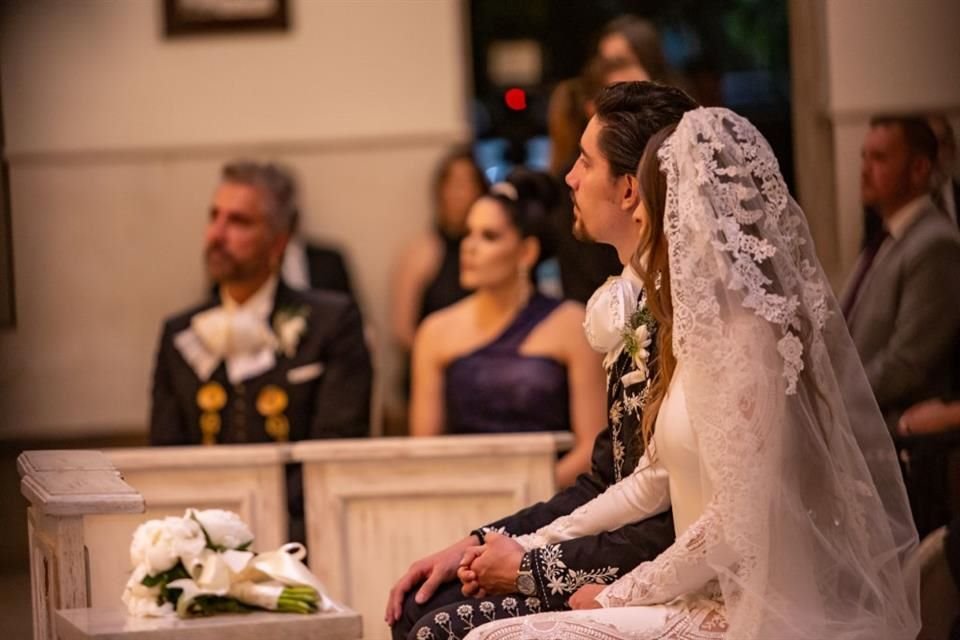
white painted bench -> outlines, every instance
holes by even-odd
[[[473,528],[551,496],[556,455],[570,446],[570,434],[538,434],[309,441],[288,444],[116,449],[103,451],[25,452],[19,460],[23,492],[30,502],[31,567],[34,597],[35,639],[53,638],[56,609],[92,609],[84,613],[63,613],[59,621],[64,637],[127,638],[104,631],[103,620],[123,619],[120,597],[130,571],[128,549],[134,528],[147,519],[180,514],[188,507],[229,509],[237,512],[254,530],[257,550],[273,549],[286,541],[285,464],[299,461],[304,467],[304,495],[310,567],[338,600],[364,617],[364,636],[370,640],[390,637],[381,617],[389,588],[412,561],[459,538]]]
[[[570,447],[571,434],[541,433],[421,438],[382,438],[370,440],[306,441],[293,444],[293,458],[304,465],[304,496],[310,567],[335,597],[360,613],[364,620],[364,637],[370,640],[389,639],[389,630],[382,619],[388,591],[412,561],[456,541],[475,528],[553,495],[556,453]]]

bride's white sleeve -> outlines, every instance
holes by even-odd
[[[650,462],[646,452],[640,459],[633,473],[610,487],[605,492],[579,507],[568,515],[560,517],[531,534],[520,536],[514,539],[527,551],[547,545],[607,531],[612,531],[628,524],[639,521],[666,511],[670,505],[667,471],[659,461]]]
[[[641,564],[604,589],[595,599],[604,607],[614,607],[665,603],[681,595],[695,592],[718,574],[707,560],[707,531],[719,529],[721,523],[714,500],[710,502],[699,518],[679,536],[671,546],[653,560]],[[724,556],[735,557],[721,549],[712,549],[710,555],[713,562],[723,562]]]

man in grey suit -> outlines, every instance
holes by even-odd
[[[960,338],[960,232],[930,200],[931,176],[937,157],[937,140],[927,121],[921,117],[877,117],[872,118],[862,149],[861,195],[864,206],[871,208],[882,220],[884,233],[864,249],[841,300],[848,325],[880,407],[892,430],[904,410],[920,400],[948,396],[959,388],[955,356]]]

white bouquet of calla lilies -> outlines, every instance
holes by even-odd
[[[133,571],[123,593],[122,600],[130,615],[141,617],[179,616],[186,617],[264,609],[274,611],[302,613],[336,610],[337,606],[326,594],[319,581],[302,562],[307,550],[300,543],[289,543],[276,550],[259,554],[249,551],[254,536],[249,528],[235,513],[217,509],[203,510],[188,509],[182,518],[172,517],[145,522],[135,531],[130,549]]]

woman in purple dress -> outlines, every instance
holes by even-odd
[[[566,486],[588,468],[593,439],[605,424],[605,384],[599,355],[591,349],[582,332],[584,308],[580,303],[550,299],[536,292],[533,275],[538,265],[551,254],[550,217],[560,192],[548,176],[518,169],[474,204],[467,217],[468,232],[460,247],[461,285],[474,293],[462,300],[427,317],[418,329],[413,348],[413,389],[410,419],[412,436],[424,436],[459,433],[492,433],[573,430],[575,446],[558,461],[555,474],[557,486]]]

